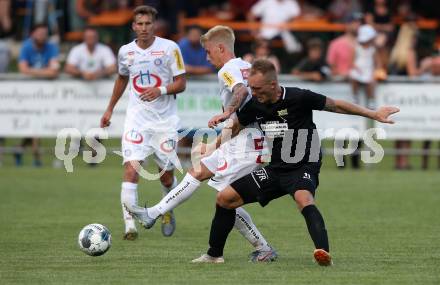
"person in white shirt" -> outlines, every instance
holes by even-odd
[[[258,37],[265,40],[271,40],[277,37],[281,37],[285,47],[288,52],[298,52],[302,49],[301,45],[289,31],[278,26],[287,23],[300,15],[301,9],[296,0],[261,0],[252,6],[252,7],[247,20],[253,21],[257,18],[260,18],[263,26],[260,30]]]
[[[173,189],[158,203],[152,207],[147,208],[126,204],[127,208],[131,214],[143,224],[145,228],[151,228],[158,217],[178,206],[191,197],[194,192],[198,189],[202,181],[209,179],[208,185],[220,192],[230,183],[260,167],[264,148],[263,133],[254,125],[250,125],[251,129],[245,130],[236,137],[217,150],[205,155],[201,160],[199,165],[193,165],[178,186]],[[213,117],[207,124],[212,127],[228,118],[251,98],[251,93],[248,87],[247,78],[251,65],[247,62],[240,58],[236,58],[234,52],[234,45],[235,39],[234,32],[228,26],[215,26],[201,37],[201,43],[207,53],[208,59],[215,67],[219,68],[218,77],[221,89],[220,94],[223,105],[224,113]],[[257,262],[269,262],[277,259],[277,253],[267,242],[253,222],[250,216],[243,208],[239,208],[236,213],[235,222],[235,228],[254,246],[255,251],[250,254],[250,261]],[[223,258],[212,258],[205,256],[200,260],[193,262],[220,263],[224,262]],[[203,143],[196,148],[195,153],[202,153]]]
[[[159,170],[159,174],[155,179],[159,177],[164,195],[178,184],[173,172],[174,168],[179,166],[175,149],[177,140],[177,132],[180,123],[177,114],[176,94],[183,92],[186,88],[185,67],[179,47],[175,42],[155,36],[154,28],[157,12],[152,6],[138,6],[134,11],[134,20],[131,26],[137,36],[135,40],[121,47],[118,54],[118,74],[109,104],[101,119],[101,127],[109,127],[113,110],[129,83],[129,100],[122,139],[122,155],[125,169],[121,192],[121,204],[137,204],[137,187],[140,173],[145,174],[140,164],[152,153]],[[132,216],[122,207],[125,224],[124,240],[132,240],[137,238],[138,233]],[[162,215],[162,232],[164,236],[171,236],[175,228],[175,219],[173,214],[169,212]]]
[[[116,72],[116,59],[111,49],[107,46],[98,42],[98,34],[96,29],[92,27],[86,27],[84,31],[84,42],[72,48],[68,55],[65,67],[65,72],[75,77],[79,77],[88,80],[94,80],[112,75]]]

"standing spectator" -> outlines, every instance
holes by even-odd
[[[41,78],[52,79],[58,77],[59,67],[58,55],[59,51],[57,46],[48,42],[48,27],[44,24],[37,24],[32,30],[31,37],[24,42],[20,52],[19,61],[18,65],[20,73],[28,75],[37,78]],[[35,138],[25,138],[18,147],[18,151],[14,154],[16,165],[21,167],[22,163],[22,156],[24,147],[31,145],[34,158],[33,162],[34,166],[41,166],[41,163],[39,147],[39,139],[34,137]]]
[[[196,26],[193,26],[188,29],[186,37],[182,38],[178,43],[179,47],[180,47],[185,64],[186,71],[188,74],[197,75],[209,74],[214,72],[214,68],[207,60],[207,56],[206,52],[203,48],[200,43],[200,39],[202,32],[200,28]]]
[[[357,42],[354,53],[352,68],[349,73],[349,76],[351,80],[353,93],[357,102],[359,102],[359,89],[361,86],[365,87],[365,91],[367,96],[368,105],[373,103],[375,82],[374,77],[374,73],[375,69],[380,68],[381,64],[380,59],[373,44],[377,34],[373,27],[369,25],[363,25],[358,29]]]
[[[258,40],[254,43],[253,50],[253,54],[249,53],[243,56],[243,60],[244,60],[252,64],[255,60],[260,59],[266,59],[270,61],[275,67],[277,73],[280,73],[281,69],[279,60],[278,59],[275,55],[271,54],[271,51],[269,46],[269,42],[266,40],[260,39],[262,40]]]
[[[351,80],[353,95],[356,103],[360,103],[359,90],[363,86],[366,94],[366,104],[370,109],[374,107],[374,96],[375,80],[374,75],[375,69],[381,68],[380,58],[374,45],[374,41],[377,35],[375,29],[369,25],[363,25],[358,29],[357,38],[357,42],[353,59],[352,68],[349,73],[349,77]],[[359,150],[362,145],[362,141],[359,141],[358,148],[352,156],[351,159],[353,168],[356,169],[360,168],[360,159]]]
[[[91,27],[87,27],[84,32],[84,42],[74,47],[69,53],[65,67],[65,72],[73,76],[82,78],[86,80],[94,80],[112,75],[116,72],[116,59],[111,49],[107,46],[98,42],[98,34],[96,29]]]
[[[366,17],[366,23],[374,27],[377,32],[375,43],[379,56],[385,67],[387,65],[388,51],[388,44],[394,30],[394,24],[392,23],[391,10],[390,3],[386,0],[376,0],[367,2]]]
[[[416,53],[417,28],[414,23],[406,23],[401,26],[394,46],[391,52],[389,63],[389,73],[395,75],[409,76],[411,77],[416,76],[420,73],[417,66],[417,51]],[[395,168],[400,170],[409,169],[411,168],[409,161],[408,152],[411,146],[411,141],[407,140],[397,140],[395,146],[396,150],[398,151],[395,162]]]
[[[258,36],[257,37],[267,40],[271,40],[277,37],[281,37],[284,43],[286,50],[291,53],[301,51],[301,45],[288,30],[277,27],[275,26],[285,24],[292,20],[300,15],[301,10],[296,0],[261,0],[252,7],[248,17],[249,21],[253,21],[257,18],[261,18],[261,22],[263,25]]]
[[[351,15],[347,20],[345,27],[345,33],[342,35],[332,40],[329,45],[326,58],[327,63],[330,67],[332,76],[341,76],[345,78],[347,77],[349,73],[353,63],[354,53],[356,45],[356,39],[357,31],[360,26],[362,22],[362,14],[356,13]]]
[[[330,71],[325,62],[323,58],[323,45],[322,41],[318,38],[313,38],[308,41],[307,46],[308,47],[307,54],[307,58],[303,59],[292,71],[292,74],[297,76],[304,80],[307,80],[319,82],[325,80]]]

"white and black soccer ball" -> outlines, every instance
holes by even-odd
[[[78,238],[78,243],[81,250],[85,253],[91,256],[98,256],[102,255],[108,251],[111,246],[111,235],[109,230],[104,226],[100,224],[90,224],[84,227],[80,232]]]

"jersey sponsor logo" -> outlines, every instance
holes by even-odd
[[[254,146],[255,150],[262,150],[264,145],[264,137],[261,137],[263,138],[254,139]]]
[[[157,66],[163,65],[162,64],[162,60],[159,58],[158,58],[154,60],[154,64]]]
[[[244,80],[247,80],[249,76],[250,72],[250,68],[245,68],[247,69],[240,69],[240,71]]]
[[[227,169],[228,165],[227,161],[225,159],[223,165],[222,165],[216,169],[218,170],[216,171],[222,171],[226,169]]]
[[[161,50],[162,51],[152,51],[151,50],[150,55],[155,56],[161,56],[165,55],[165,52]]]
[[[130,66],[134,64],[134,60],[135,52],[133,51],[129,51],[127,54],[127,65]]]
[[[169,153],[173,151],[175,149],[176,143],[174,140],[170,139],[165,141],[160,144],[160,149],[164,152]]]
[[[283,109],[278,111],[278,116],[284,116],[288,115],[288,113],[287,109]]]
[[[232,87],[232,86],[235,82],[235,81],[231,74],[227,72],[223,72],[221,75],[225,83],[228,87]]]
[[[174,57],[176,62],[177,68],[179,70],[184,70],[184,64],[181,56],[179,51],[176,48],[173,52]]]
[[[281,138],[285,136],[285,133],[288,129],[288,124],[286,123],[281,123],[277,121],[269,121],[264,124],[260,124],[261,128],[265,134],[268,138]]]
[[[133,83],[133,87],[137,93],[143,93],[146,89],[146,87],[157,87],[161,86],[162,82],[161,78],[157,75],[150,73],[148,69],[146,73],[142,73],[142,71],[138,72],[140,73],[134,77],[132,83]]]
[[[143,137],[140,133],[135,130],[131,130],[127,132],[126,132],[124,136],[124,140],[131,143],[135,144],[139,144],[143,142]]]

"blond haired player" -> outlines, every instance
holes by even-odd
[[[200,185],[201,181],[209,179],[208,184],[218,191],[223,190],[227,185],[249,173],[259,167],[263,148],[263,135],[258,129],[251,133],[245,131],[206,157],[202,158],[200,167],[190,169],[179,185],[168,193],[159,203],[150,208],[142,208],[135,205],[126,205],[129,211],[136,218],[147,228],[151,228],[159,216],[173,209],[190,197]],[[201,37],[201,42],[207,52],[208,59],[215,67],[219,68],[218,77],[221,87],[221,99],[225,110],[223,114],[216,116],[209,121],[209,125],[213,126],[227,118],[252,97],[247,85],[247,78],[251,65],[240,58],[235,58],[234,47],[235,35],[229,27],[223,26],[215,26]],[[253,223],[251,217],[243,208],[239,208],[236,212],[234,227],[257,249],[250,256],[250,260],[256,262],[274,261],[278,255],[270,246]],[[224,263],[223,257],[213,258],[207,255],[201,258],[198,262],[215,263]]]

